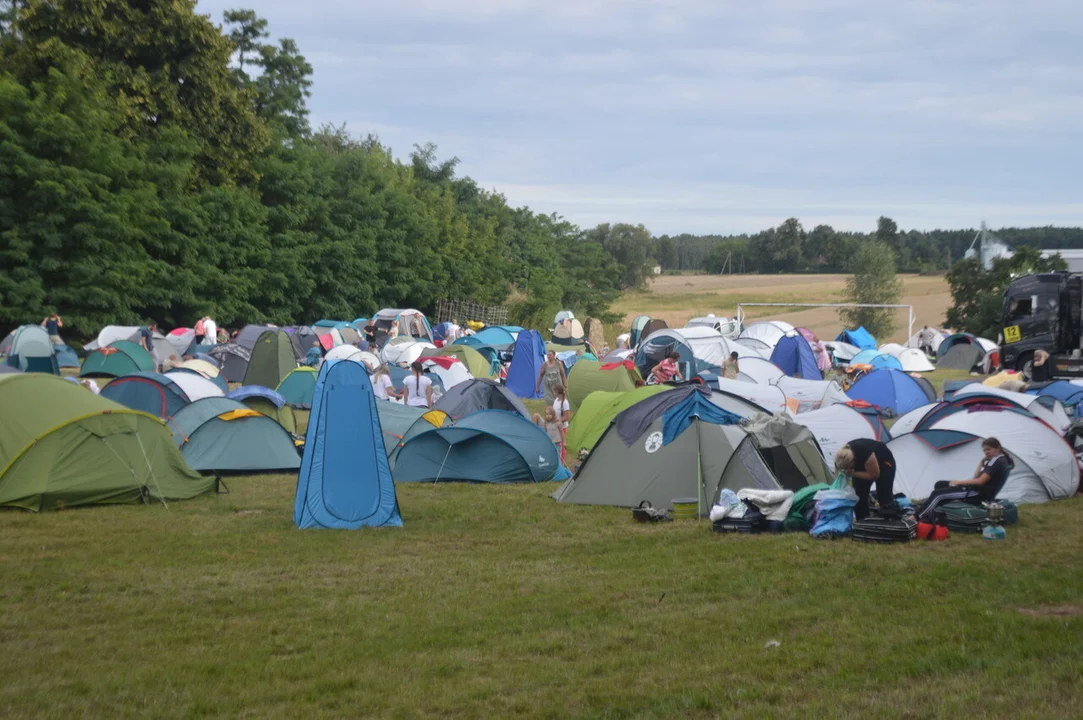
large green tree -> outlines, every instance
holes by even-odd
[[[895,256],[890,246],[884,241],[872,240],[862,244],[857,251],[853,263],[853,272],[846,284],[846,302],[857,304],[898,304],[902,291],[902,284],[896,275]],[[895,310],[887,308],[867,308],[848,308],[840,310],[840,315],[848,327],[864,326],[874,337],[883,338],[888,336],[895,330]]]

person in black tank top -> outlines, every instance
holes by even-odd
[[[865,519],[869,514],[869,497],[872,485],[876,485],[881,516],[897,517],[900,513],[894,497],[893,485],[896,469],[895,457],[884,443],[870,439],[863,438],[850,441],[840,449],[835,458],[836,471],[842,472],[850,478],[853,487],[858,496],[858,502],[855,508],[855,514],[858,520]]]
[[[977,468],[974,477],[966,480],[938,481],[932,493],[918,511],[918,518],[926,522],[930,522],[936,519],[939,506],[948,502],[959,501],[977,505],[995,500],[1007,481],[1014,464],[1010,457],[1005,453],[998,439],[993,436],[982,441],[983,457]]]

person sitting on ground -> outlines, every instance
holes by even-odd
[[[59,335],[59,329],[64,326],[62,318],[54,311],[39,324],[46,329],[50,340],[55,345],[64,345],[63,341]]]
[[[886,444],[872,439],[860,438],[849,442],[836,453],[835,460],[836,472],[840,472],[850,478],[853,487],[858,497],[855,513],[857,520],[864,520],[870,513],[869,502],[871,488],[875,483],[877,490],[877,497],[882,517],[898,517],[899,509],[894,497],[893,483],[896,471],[896,460]]]
[[[678,352],[673,352],[651,369],[650,374],[660,384],[672,381],[675,377],[678,381],[683,381],[683,377],[679,369],[678,364],[680,357]]]
[[[983,458],[978,465],[973,478],[967,480],[939,481],[935,483],[933,492],[917,512],[918,519],[928,523],[935,520],[938,506],[948,502],[959,501],[977,505],[995,500],[1006,482],[1014,464],[1010,457],[1005,453],[1001,444],[997,438],[989,437],[982,441]]]
[[[738,375],[740,372],[738,352],[731,352],[729,359],[725,360],[722,367],[723,375],[726,379],[736,380]]]
[[[312,347],[307,351],[305,359],[305,364],[310,367],[318,367],[322,359],[323,355],[322,348],[320,342],[317,340],[312,342]]]
[[[423,374],[423,365],[418,361],[414,361],[411,365],[412,375],[404,380],[403,390],[407,406],[432,408],[432,380]]]

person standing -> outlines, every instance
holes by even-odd
[[[673,352],[651,369],[650,375],[654,377],[658,384],[669,382],[675,378],[679,381],[683,381],[683,377],[677,364],[680,359],[680,354],[677,352]]]
[[[428,408],[432,407],[432,380],[423,374],[423,365],[418,361],[414,361],[411,365],[412,375],[404,380],[403,389],[407,406]]]
[[[216,322],[207,315],[203,319],[205,333],[203,343],[209,345],[213,345],[217,344],[218,338],[218,332]]]
[[[736,380],[740,372],[739,363],[739,357],[737,352],[731,352],[731,353],[728,359],[724,361],[722,369],[724,378],[734,380]]]
[[[306,365],[314,368],[318,368],[323,356],[322,348],[319,341],[315,340],[312,344],[312,347],[307,351],[305,361]]]
[[[395,389],[386,365],[380,365],[376,370],[371,380],[375,397],[383,400],[400,399],[403,395]]]
[[[836,453],[835,460],[836,471],[842,473],[851,479],[852,485],[858,497],[855,513],[858,520],[863,520],[870,514],[869,502],[871,488],[875,483],[877,490],[877,497],[880,507],[880,515],[884,517],[898,516],[899,511],[894,496],[893,484],[896,471],[896,462],[892,453],[885,443],[870,439],[860,438],[849,442]]]
[[[557,359],[555,351],[549,350],[538,377],[536,384],[535,394],[541,393],[544,384],[544,398],[547,405],[551,405],[556,397],[555,388],[559,386],[566,386],[566,376],[563,363]]]
[[[193,329],[195,334],[194,341],[197,344],[203,344],[205,337],[205,329],[204,322],[205,318],[201,318],[196,321]]]
[[[931,357],[933,354],[932,344],[936,333],[925,324],[918,335],[920,349],[924,352],[925,355]]]
[[[822,374],[824,378],[831,369],[832,362],[825,343],[816,336],[813,336],[813,349],[817,364],[817,368]]]
[[[62,318],[54,311],[39,324],[46,329],[51,343],[55,345],[63,345],[64,343],[59,334],[59,329],[64,326]]]
[[[562,432],[562,445],[563,439],[566,435],[571,416],[571,410],[569,401],[567,400],[565,386],[559,385],[554,388],[555,398],[552,407],[556,420],[560,424]]]

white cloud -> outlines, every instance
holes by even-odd
[[[763,0],[757,3],[713,0],[412,0],[396,3],[262,0],[254,6],[277,35],[294,37],[317,71],[311,108],[315,122],[346,122],[357,133],[376,131],[402,156],[416,143],[435,141],[441,156],[459,156],[461,171],[539,211],[558,212],[583,225],[604,221],[643,222],[657,232],[756,230],[796,214],[809,226],[828,220],[842,228],[868,229],[879,214],[891,214],[903,227],[972,226],[984,217],[994,224],[1083,223],[1076,171],[1083,159],[1083,62],[1075,32],[1083,17],[1083,6],[1061,0],[913,0],[892,4],[859,0]],[[220,18],[225,0],[202,0],[200,9]]]

